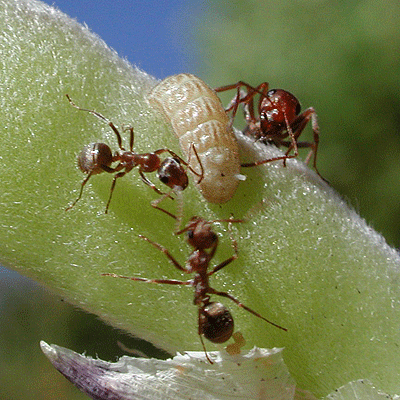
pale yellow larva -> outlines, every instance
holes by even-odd
[[[204,178],[198,186],[205,199],[212,203],[224,203],[231,199],[234,194],[241,179],[238,143],[231,127],[229,119],[215,91],[199,78],[191,74],[178,74],[166,78],[153,88],[148,95],[148,100],[151,106],[162,113],[166,119],[172,126],[174,132],[179,139],[181,149],[188,158],[191,144],[193,143],[201,161],[204,171]],[[200,170],[197,159],[191,154],[191,165],[195,170]]]

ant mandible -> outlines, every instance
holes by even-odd
[[[187,232],[187,243],[194,249],[183,266],[173,257],[167,249],[144,236],[139,235],[140,238],[145,240],[157,249],[165,254],[173,265],[182,272],[189,274],[195,273],[194,278],[186,281],[167,279],[151,279],[118,275],[113,273],[105,273],[101,275],[151,283],[177,285],[185,285],[194,287],[194,303],[198,308],[198,332],[204,352],[208,361],[213,364],[207,353],[202,336],[214,343],[224,343],[232,336],[234,328],[234,321],[230,312],[222,303],[210,301],[210,295],[216,295],[230,299],[240,307],[278,328],[286,331],[288,330],[268,320],[255,311],[245,305],[230,294],[211,288],[208,278],[238,258],[237,242],[231,237],[234,254],[230,257],[216,266],[208,272],[210,261],[214,257],[218,244],[218,236],[212,229],[211,224],[218,222],[228,222],[229,224],[244,221],[233,219],[207,221],[200,217],[192,217],[186,227],[176,233],[177,235]]]
[[[229,90],[236,89],[237,93],[226,110],[227,113],[232,111],[232,123],[240,103],[244,104],[245,117],[247,125],[244,131],[246,135],[251,136],[266,143],[272,143],[278,147],[283,146],[288,148],[284,156],[275,157],[250,163],[241,164],[242,167],[251,167],[261,165],[271,161],[283,160],[285,166],[287,159],[298,157],[298,148],[309,148],[311,149],[305,161],[307,165],[314,154],[313,166],[317,174],[325,181],[319,172],[316,165],[319,140],[319,129],[316,112],[312,106],[301,113],[301,107],[300,103],[296,97],[288,91],[281,89],[273,89],[269,90],[269,86],[267,82],[262,83],[255,88],[241,80],[235,84],[220,87],[215,89],[216,92],[221,92]],[[306,126],[311,121],[313,136],[313,142],[299,142],[298,139]],[[257,108],[258,118],[254,110],[254,97],[259,95]],[[293,149],[293,155],[289,154]],[[242,90],[243,86],[247,91]],[[285,140],[289,137],[290,140]]]
[[[96,111],[82,108],[76,105],[67,94],[66,96],[71,105],[79,110],[88,112],[104,121],[111,127],[117,138],[119,149],[113,156],[109,145],[102,143],[92,143],[84,147],[78,157],[78,167],[88,176],[82,181],[80,192],[77,198],[66,210],[71,209],[80,200],[84,187],[92,175],[94,175],[104,172],[115,173],[111,186],[109,198],[106,207],[105,212],[107,214],[117,179],[122,177],[136,167],[138,167],[139,174],[143,182],[164,197],[151,203],[156,208],[170,215],[172,215],[167,211],[157,206],[166,197],[172,198],[170,194],[161,192],[144,174],[145,173],[157,171],[157,175],[161,182],[165,184],[174,191],[183,191],[188,185],[188,177],[184,166],[194,174],[199,177],[198,183],[200,183],[204,175],[203,167],[200,161],[196,150],[193,143],[190,148],[194,153],[198,160],[201,170],[200,174],[190,167],[190,151],[188,162],[185,161],[174,152],[165,148],[157,150],[151,153],[144,153],[140,154],[133,151],[134,139],[134,131],[132,127],[128,127],[130,134],[130,144],[129,151],[122,146],[122,139],[118,130],[114,124],[102,115]],[[160,154],[167,152],[172,156],[161,161]],[[112,162],[120,162],[115,168],[111,167]]]

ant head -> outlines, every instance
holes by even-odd
[[[161,164],[157,172],[158,177],[160,181],[172,189],[178,188],[183,191],[188,185],[188,177],[186,172],[182,166],[180,160],[176,158],[169,157],[164,160]]]
[[[272,130],[281,130],[287,128],[286,123],[287,120],[290,124],[301,111],[301,105],[295,96],[289,92],[282,89],[272,89],[267,92],[266,96],[262,99],[259,110],[261,128],[262,132],[268,132]]]
[[[203,334],[205,338],[214,343],[224,343],[232,336],[234,328],[234,321],[230,312],[222,303],[216,302],[210,302],[202,307],[199,312],[200,313],[199,320],[199,334]]]
[[[187,231],[187,240],[189,244],[196,249],[202,250],[211,248],[216,246],[218,242],[218,237],[215,232],[213,232],[211,227],[211,223],[200,217],[192,217],[188,224],[182,231],[178,232],[178,234],[182,233]]]
[[[103,165],[108,167],[113,163],[113,158],[110,147],[103,143],[91,143],[83,148],[81,152],[78,156],[78,166],[81,170],[83,172],[87,174],[91,173],[92,175],[97,174],[104,172]]]

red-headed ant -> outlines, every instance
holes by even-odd
[[[278,147],[283,146],[288,148],[284,156],[274,157],[269,159],[256,161],[251,163],[244,163],[240,165],[243,167],[251,167],[261,165],[272,161],[283,160],[285,166],[287,158],[294,158],[298,156],[298,148],[310,148],[311,150],[305,161],[307,165],[314,154],[313,167],[319,176],[323,179],[316,166],[318,145],[319,143],[319,128],[315,110],[311,107],[301,113],[301,107],[300,103],[296,97],[288,91],[281,89],[273,89],[269,90],[269,86],[267,82],[262,83],[255,88],[244,82],[240,81],[235,84],[220,87],[215,89],[216,92],[221,92],[236,89],[237,93],[226,110],[227,113],[232,111],[232,122],[241,102],[244,106],[245,117],[247,125],[244,131],[245,134],[263,142],[273,144]],[[297,140],[306,126],[311,121],[313,135],[313,142],[301,142]],[[254,109],[254,100],[258,94],[257,116]],[[293,149],[293,155],[289,154]]]

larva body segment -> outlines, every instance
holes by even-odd
[[[153,88],[149,94],[148,99],[151,106],[162,113],[172,127],[175,134],[179,140],[181,148],[187,157],[191,157],[191,167],[196,170],[200,168],[197,160],[189,154],[191,143],[194,144],[204,169],[204,178],[198,186],[205,199],[212,203],[224,203],[231,199],[235,192],[239,183],[240,173],[240,165],[238,144],[225,111],[215,91],[197,77],[191,74],[179,74],[168,77]]]

